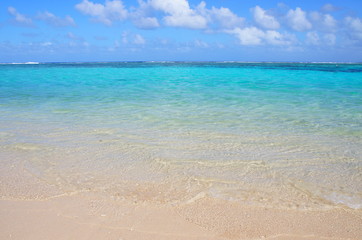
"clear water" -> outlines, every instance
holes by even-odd
[[[111,194],[123,194],[127,184],[151,183],[163,189],[157,197],[169,202],[189,202],[201,195],[237,201],[247,204],[293,208],[320,208],[340,206],[352,208],[362,208],[362,64],[250,63],[170,63],[133,62],[129,63],[78,63],[23,65],[0,65],[0,155],[10,161],[13,154],[20,154],[25,168],[41,180],[57,186],[65,192],[88,190],[105,191]]]

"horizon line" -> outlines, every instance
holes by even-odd
[[[196,60],[192,60],[188,61],[182,60],[165,60],[155,61],[151,60],[147,61],[141,60],[131,60],[129,61],[126,60],[122,61],[48,61],[40,62],[36,61],[16,62],[1,62],[0,64],[5,65],[15,65],[19,64],[20,65],[24,64],[25,65],[48,64],[71,64],[94,63],[289,63],[312,64],[362,64],[362,61],[355,62],[351,61],[352,62],[348,62],[340,61],[342,62],[332,61],[231,61],[219,61],[209,60],[211,61],[203,60],[200,61]]]

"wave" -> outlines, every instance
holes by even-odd
[[[21,63],[15,62],[11,62],[13,63],[0,63],[0,64],[5,65],[15,65],[30,64],[41,64],[38,62],[25,62]]]

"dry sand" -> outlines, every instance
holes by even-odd
[[[248,207],[243,206],[239,203],[233,203],[220,200],[210,199],[206,197],[189,204],[175,206],[147,201],[138,202],[128,199],[116,199],[89,192],[65,196],[61,196],[46,200],[0,200],[0,239],[113,239],[117,240],[138,239],[142,240],[151,239],[203,239],[207,240],[220,239],[362,239],[362,211],[339,209],[320,211],[283,210]]]
[[[180,203],[164,202],[155,196],[161,190],[154,186],[137,185],[127,194],[116,195],[98,191],[62,192],[55,186],[33,176],[22,167],[22,163],[9,159],[2,161],[0,171],[0,239],[32,239],[36,240],[75,239],[79,240],[86,239],[144,240],[151,239],[163,240],[194,239],[212,240],[223,239],[275,239],[279,240],[292,239],[300,240],[311,239],[349,239],[362,240],[362,210],[356,210],[339,207],[327,210],[301,210],[281,209],[247,206],[241,202],[233,202],[211,198],[203,194],[190,201]]]

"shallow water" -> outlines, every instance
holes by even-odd
[[[132,62],[128,63],[59,63],[28,65],[0,65],[0,155],[10,161],[13,153],[20,154],[25,168],[38,178],[67,192],[90,190],[107,192],[111,194],[123,194],[131,184],[152,183],[163,190],[151,196],[167,202],[189,202],[204,196],[208,196],[241,202],[245,204],[289,208],[328,208],[338,206],[362,209],[362,65],[356,64],[257,63],[171,63]]]

